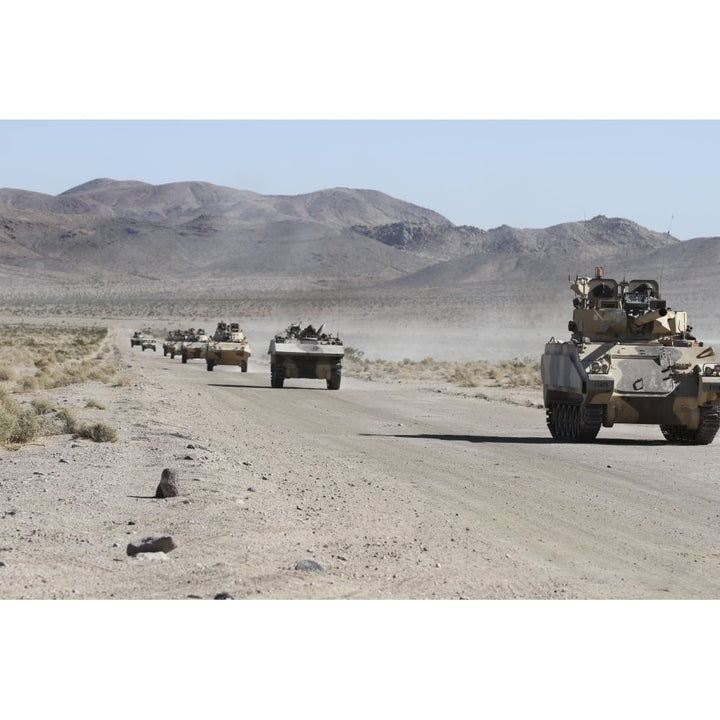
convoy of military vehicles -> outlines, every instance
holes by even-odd
[[[601,428],[626,423],[657,425],[663,437],[670,443],[706,445],[713,441],[720,427],[720,362],[713,348],[695,339],[685,311],[674,311],[661,296],[658,281],[651,279],[617,280],[605,277],[603,267],[596,267],[594,277],[577,276],[569,285],[574,293],[572,320],[568,324],[570,340],[549,339],[539,360],[547,428],[554,439],[563,442],[593,442]],[[325,380],[327,389],[339,390],[345,349],[338,335],[295,322],[272,337],[268,348],[271,388],[283,388],[286,380],[298,378]],[[190,359],[204,359],[209,372],[217,365],[237,366],[246,373],[252,349],[238,322],[220,322],[211,338],[201,329],[176,330],[169,332],[163,344],[163,355],[181,355],[183,364]],[[155,340],[136,330],[131,337],[131,346],[156,349]]]
[[[299,323],[290,325],[283,333],[276,334],[270,341],[271,387],[282,388],[286,378],[305,378],[325,380],[328,389],[336,390],[340,388],[342,364],[344,353],[343,343],[335,333],[323,331],[324,325],[320,325],[316,331],[312,324],[303,327]],[[212,336],[208,336],[204,329],[177,329],[168,332],[163,344],[163,356],[170,355],[171,359],[179,354],[183,364],[192,359],[205,359],[207,371],[211,371],[218,365],[238,366],[241,372],[247,372],[249,360],[252,354],[250,344],[238,322],[219,321]],[[131,339],[131,347],[146,342],[155,350],[156,340],[147,338],[141,331],[135,331]]]

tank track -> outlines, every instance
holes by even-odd
[[[661,432],[667,441],[675,444],[706,445],[712,443],[720,427],[720,407],[716,406],[700,408],[701,416],[701,421],[699,427],[695,429],[690,429],[685,426],[677,425],[660,425]]]
[[[546,407],[546,417],[547,425],[553,438],[565,442],[590,442],[594,441],[601,427],[603,418],[603,405],[591,405],[556,402]]]

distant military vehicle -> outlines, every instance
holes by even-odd
[[[143,338],[141,345],[143,352],[147,349],[151,349],[156,352],[156,340],[153,338]]]
[[[592,442],[602,427],[611,427],[617,423],[657,424],[668,442],[701,445],[711,443],[720,427],[720,365],[713,349],[696,340],[688,323],[686,312],[672,310],[660,296],[658,281],[640,279],[620,282],[604,277],[603,267],[597,267],[594,278],[577,277],[570,287],[575,292],[573,318],[567,325],[572,337],[568,342],[550,339],[541,358],[541,374],[548,429],[555,439],[568,442]]]
[[[220,321],[217,326],[215,332],[206,344],[204,352],[207,370],[212,371],[216,365],[238,365],[242,372],[247,372],[249,359],[251,355],[251,350],[249,342],[242,331],[238,322],[227,323]]]
[[[172,360],[177,355],[181,354],[182,344],[188,341],[190,337],[194,334],[194,330],[192,328],[188,330],[180,330],[180,329],[169,332],[168,335],[163,343],[163,352],[164,356],[169,354]]]
[[[336,390],[340,388],[344,349],[342,341],[331,333],[323,333],[323,324],[316,330],[311,324],[302,329],[299,323],[290,326],[282,333],[276,334],[270,342],[268,353],[270,357],[271,369],[271,387],[276,388],[283,388],[285,379],[296,378],[325,379],[328,389]]]
[[[130,344],[131,342],[131,347],[137,346],[141,346],[144,336],[141,331],[135,331],[131,337]]]
[[[181,363],[187,363],[188,359],[192,359],[205,358],[205,352],[207,343],[209,339],[204,329],[200,328],[189,335],[187,340],[183,341],[180,346],[181,358]]]

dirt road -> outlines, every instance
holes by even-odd
[[[461,390],[446,384],[364,381],[344,375],[340,391],[327,391],[322,381],[288,380],[284,389],[271,389],[265,348],[256,348],[247,373],[226,366],[207,372],[203,361],[174,359],[129,346],[129,328],[117,324],[111,332],[126,373],[134,379],[130,386],[80,385],[52,392],[54,401],[118,428],[118,443],[99,443],[60,435],[0,456],[0,596],[6,598],[212,598],[221,593],[240,598],[717,598],[720,593],[720,489],[716,472],[720,446],[684,447],[667,445],[656,427],[622,426],[602,430],[594,445],[565,445],[549,439],[539,391]],[[178,547],[168,553],[126,555],[127,543],[152,535],[172,535]],[[165,467],[177,469],[181,496],[155,500],[155,490]],[[107,410],[84,409],[88,396],[101,400]]]

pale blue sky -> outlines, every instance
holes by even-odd
[[[0,120],[0,186],[56,194],[100,176],[159,184],[193,179],[268,194],[298,194],[337,186],[372,189],[438,211],[453,222],[487,229],[503,225],[538,228],[602,215],[628,218],[654,231],[670,232],[681,239],[720,235],[720,121],[521,120],[514,121],[332,120],[146,120]]]
[[[0,185],[54,194],[101,176],[159,184],[194,179],[267,194],[298,194],[337,186],[374,189],[434,210],[453,222],[488,229],[502,225],[537,228],[604,215],[624,218],[683,239],[720,235],[720,110],[715,99],[716,33],[711,0],[637,2],[606,0],[600,7],[571,0],[507,0],[501,3],[365,0],[360,4],[339,4],[334,0],[276,0],[272,4],[208,0],[201,6],[186,0],[127,0],[120,6],[81,0],[8,4],[0,61],[4,69],[0,119]]]

